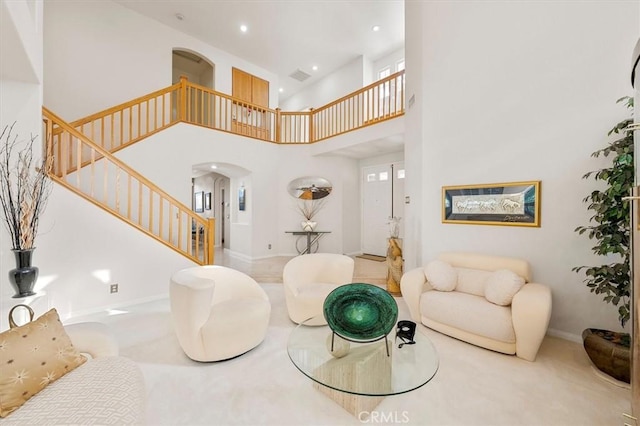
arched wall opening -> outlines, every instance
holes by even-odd
[[[215,64],[204,57],[193,51],[185,49],[174,48],[172,51],[172,84],[178,83],[181,76],[186,76],[190,82],[215,90]]]

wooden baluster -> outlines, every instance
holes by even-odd
[[[95,198],[95,177],[94,179],[95,173],[95,150],[91,149],[90,170],[90,193],[92,198]]]
[[[206,265],[213,265],[214,263],[215,229],[215,218],[208,218],[207,228],[206,245]]]
[[[148,229],[153,235],[153,195],[154,191],[150,186],[149,189],[149,218]]]
[[[180,99],[178,115],[180,121],[186,121],[187,117],[186,113],[187,101],[187,76],[180,76]]]
[[[161,239],[162,239],[163,233],[163,209],[164,201],[163,197],[159,194],[159,215],[158,234]]]
[[[316,118],[315,110],[314,112],[312,108],[307,116],[308,124],[308,133],[307,137],[306,142],[311,143],[315,141],[316,137],[316,121],[315,116]]]
[[[128,174],[127,177],[128,181],[127,186],[128,186],[127,195],[127,219],[131,220],[131,212],[132,202],[131,198],[132,194],[132,178],[131,174]]]

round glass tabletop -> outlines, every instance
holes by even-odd
[[[384,339],[368,343],[360,343],[346,340],[333,333],[328,326],[306,326],[305,323],[313,323],[313,318],[296,327],[290,335],[287,347],[288,355],[295,366],[305,375],[317,383],[339,391],[358,395],[375,396],[385,396],[399,394],[414,390],[429,382],[436,374],[439,364],[437,352],[430,340],[417,329],[414,338],[415,344],[406,344],[399,348],[400,338],[394,342],[395,329]]]

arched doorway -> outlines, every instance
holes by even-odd
[[[172,84],[178,83],[181,76],[186,76],[190,82],[213,89],[215,89],[215,65],[202,56],[192,51],[181,49],[173,49],[172,54]]]

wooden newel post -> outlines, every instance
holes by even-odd
[[[180,84],[179,109],[178,116],[180,121],[186,121],[186,117],[187,101],[186,97],[187,95],[187,76],[180,76]]]
[[[386,261],[388,267],[387,282],[387,291],[394,295],[401,295],[400,281],[403,273],[402,242],[402,240],[398,238],[388,238],[388,247]]]
[[[214,264],[215,228],[215,218],[207,218],[207,234],[206,238],[207,242],[206,264],[210,265]]]
[[[275,125],[275,142],[280,143],[281,141],[281,110],[280,108],[276,108]]]
[[[314,126],[313,122],[314,118],[314,109],[310,107],[309,114],[309,127],[308,125],[309,132],[308,141],[309,143],[314,142],[315,138],[314,137]]]

